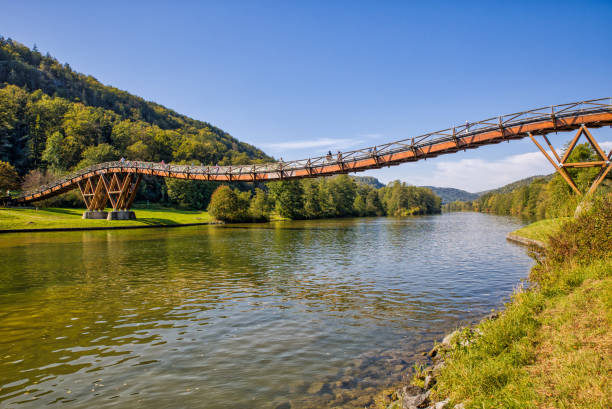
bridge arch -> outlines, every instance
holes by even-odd
[[[487,119],[417,136],[366,148],[294,161],[247,165],[219,166],[194,166],[135,161],[119,161],[102,163],[85,168],[52,183],[24,193],[12,201],[19,205],[46,199],[74,189],[79,189],[89,211],[102,210],[109,202],[114,210],[129,210],[143,174],[170,178],[228,182],[241,181],[268,181],[307,178],[357,172],[416,161],[492,144],[529,137],[577,194],[582,194],[565,169],[571,167],[601,167],[600,172],[587,193],[593,193],[612,169],[612,151],[606,155],[588,129],[612,125],[612,98],[602,98],[534,109]],[[601,160],[596,162],[568,163],[567,158],[581,136],[585,136],[594,148]],[[562,159],[549,141],[548,134],[575,130],[577,131]],[[538,135],[542,137],[550,148],[556,162],[537,140]]]

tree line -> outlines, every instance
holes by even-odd
[[[505,215],[519,216],[534,220],[559,217],[572,216],[581,199],[558,173],[549,176],[530,178],[526,184],[516,183],[509,189],[504,188],[484,194],[474,201],[457,201],[444,205],[444,211],[474,211]],[[582,192],[586,192],[599,172],[600,168],[565,168]],[[585,162],[601,160],[589,143],[584,143],[576,146],[570,155],[568,162]],[[598,194],[604,194],[612,191],[612,175],[609,174],[599,187]]]
[[[291,219],[310,219],[363,216],[404,216],[439,213],[441,209],[440,200],[430,189],[412,186],[396,181],[378,189],[369,184],[360,182],[345,174],[331,177],[271,182],[261,188],[256,188],[252,191],[242,192],[225,185],[218,187],[212,195],[208,209],[212,216],[220,220],[230,222],[262,221],[269,220],[273,212],[281,217]]]

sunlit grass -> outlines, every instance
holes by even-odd
[[[528,239],[537,240],[543,242],[552,234],[556,233],[564,222],[571,218],[555,218],[553,219],[546,219],[535,222],[513,232],[511,233]]]
[[[207,212],[194,210],[182,210],[158,207],[154,208],[136,208],[132,210],[136,213],[137,220],[115,221],[82,219],[83,209],[59,208],[42,208],[38,210],[13,208],[0,208],[0,230],[28,229],[69,228],[104,227],[123,226],[168,225],[199,223],[204,223],[212,220]]]

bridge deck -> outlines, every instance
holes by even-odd
[[[570,131],[584,126],[595,128],[612,124],[612,99],[606,98],[541,108],[492,118],[411,138],[352,151],[294,161],[262,164],[227,166],[197,166],[165,164],[136,161],[120,161],[103,163],[86,168],[34,191],[26,193],[16,199],[17,203],[26,203],[51,197],[76,188],[79,182],[99,174],[128,173],[183,179],[214,181],[270,181],[314,177],[357,172],[421,160],[459,151],[526,137],[532,135],[545,135],[553,132]]]

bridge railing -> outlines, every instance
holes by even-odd
[[[374,155],[378,156],[411,150],[416,150],[443,142],[456,140],[491,131],[540,121],[570,117],[583,113],[608,112],[612,110],[612,98],[597,99],[545,107],[490,118],[476,122],[463,124],[450,128],[367,148],[341,152],[335,154],[284,162],[282,164],[283,170],[296,170],[310,167],[323,166],[330,162],[336,162],[340,160],[346,162],[355,161],[370,158]]]
[[[374,157],[412,150],[416,152],[420,149],[443,142],[458,141],[482,133],[542,121],[559,119],[576,116],[582,114],[589,114],[612,111],[612,98],[602,98],[565,104],[549,106],[490,118],[476,122],[463,124],[450,128],[392,142],[377,145],[371,147],[297,160],[259,164],[224,166],[181,165],[136,161],[119,161],[109,162],[93,165],[26,193],[22,197],[40,193],[84,175],[113,168],[123,168],[127,170],[150,170],[158,172],[167,172],[171,174],[230,175],[235,176],[247,174],[278,173],[317,168],[336,163],[347,163],[367,159]]]

